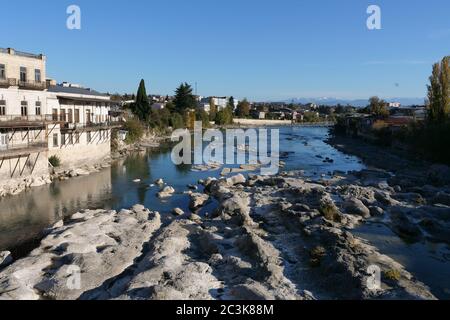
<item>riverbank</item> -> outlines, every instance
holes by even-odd
[[[338,175],[329,180],[313,180],[305,178],[297,171],[274,177],[250,175],[248,179],[241,175],[218,179],[208,179],[204,184],[206,194],[218,202],[216,209],[201,216],[199,207],[193,212],[169,217],[162,223],[159,213],[150,211],[141,206],[119,212],[102,210],[84,211],[73,216],[66,225],[57,224],[29,257],[15,262],[0,272],[0,298],[29,299],[289,299],[435,299],[433,295],[425,285],[417,280],[401,265],[392,259],[379,253],[377,249],[351,234],[352,228],[370,219],[385,219],[406,236],[420,237],[427,236],[412,220],[411,210],[421,210],[422,219],[438,222],[433,213],[442,213],[442,209],[420,205],[415,197],[395,190],[385,182],[389,175],[383,172],[366,170],[361,173]],[[81,289],[67,290],[67,269],[81,262]],[[372,287],[367,285],[370,268],[375,267],[381,271],[381,283]]]

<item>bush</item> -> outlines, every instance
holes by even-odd
[[[384,271],[384,275],[386,279],[394,282],[398,282],[401,278],[401,272],[398,270],[389,270],[385,272]]]
[[[183,116],[181,114],[174,112],[171,116],[171,120],[170,122],[173,129],[181,129],[185,127]]]
[[[127,144],[131,144],[136,142],[140,140],[144,134],[144,129],[140,121],[139,121],[135,119],[130,119],[125,123],[124,128],[127,132],[127,136],[125,141]]]
[[[52,166],[53,167],[55,168],[60,167],[61,163],[61,162],[60,158],[54,155],[49,158],[49,162]]]

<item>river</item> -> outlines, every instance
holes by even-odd
[[[205,172],[194,172],[189,165],[177,166],[171,162],[171,148],[166,146],[131,155],[124,159],[114,162],[111,167],[89,176],[79,177],[64,181],[59,181],[47,186],[31,189],[17,196],[0,199],[0,251],[10,250],[15,258],[20,258],[39,244],[43,230],[59,220],[69,217],[80,210],[102,208],[119,210],[140,203],[153,210],[169,215],[176,206],[188,212],[188,196],[184,194],[190,184],[196,184],[199,179],[220,176],[220,170]],[[329,128],[299,127],[282,127],[280,131],[280,153],[286,165],[285,170],[304,170],[306,176],[316,177],[330,174],[336,170],[346,172],[366,168],[360,159],[342,153],[325,142],[329,134]],[[429,285],[439,297],[450,298],[450,294],[446,288],[450,288],[450,267],[448,246],[439,246],[439,260],[436,256],[436,246],[432,247],[424,244],[413,247],[405,243],[393,234],[385,231],[378,233],[369,227],[362,227],[357,230],[358,235],[371,241],[384,253],[390,254],[400,262],[405,263],[407,270],[412,265],[412,272],[422,281]],[[153,182],[162,177],[166,183],[175,188],[177,194],[166,200],[159,200],[156,195],[160,190]],[[442,268],[439,277],[435,273],[434,268]],[[214,205],[208,205],[203,210],[211,210]],[[323,161],[326,158],[334,159],[332,163]],[[134,182],[137,178],[141,182]]]

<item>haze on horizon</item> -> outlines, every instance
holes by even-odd
[[[327,0],[314,1],[282,0],[211,1],[199,0],[188,2],[180,0],[150,1],[139,0],[125,1],[88,0],[66,1],[41,1],[38,7],[30,0],[2,3],[2,11],[7,13],[0,21],[0,47],[12,47],[18,50],[47,54],[48,75],[56,80],[78,83],[106,92],[135,92],[140,78],[146,79],[148,93],[171,94],[181,82],[198,83],[198,93],[202,95],[232,95],[238,98],[246,97],[252,100],[289,100],[295,98],[310,98],[331,97],[341,99],[363,99],[376,95],[386,98],[423,98],[426,94],[426,87],[433,63],[450,54],[450,2],[443,0],[413,2],[402,0],[393,1],[381,0],[374,1],[356,0],[341,1]],[[73,3],[80,6],[82,14],[82,30],[68,30],[66,26],[66,8]],[[382,30],[367,30],[367,7],[372,4],[380,5],[382,12]]]

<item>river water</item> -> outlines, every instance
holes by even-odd
[[[157,149],[149,149],[145,152],[133,154],[125,159],[116,161],[111,167],[89,176],[80,177],[29,190],[17,196],[0,200],[0,251],[10,250],[15,258],[21,257],[38,245],[42,235],[42,230],[82,209],[96,209],[100,208],[120,210],[140,203],[153,210],[168,215],[176,206],[188,212],[188,196],[184,194],[190,184],[197,184],[197,180],[209,177],[219,177],[221,171],[194,172],[189,165],[176,166],[171,160],[171,147],[165,146]],[[286,164],[285,170],[304,170],[306,176],[314,176],[327,175],[336,170],[345,172],[364,169],[364,165],[358,158],[344,154],[325,143],[329,133],[329,128],[293,127],[280,128],[280,150],[281,158]],[[426,256],[434,254],[425,246],[418,249],[395,250],[398,246],[407,245],[394,235],[383,232],[377,233],[377,237],[373,236],[373,229],[360,228],[358,232],[361,237],[371,240],[387,254],[391,253],[408,267],[412,265],[416,276],[431,287],[435,288],[434,293],[443,298],[450,298],[450,293],[446,291],[450,286],[450,279],[448,272],[439,277],[434,276],[433,268],[443,268],[448,271],[450,267],[449,259],[434,259],[425,263],[417,263],[421,258],[417,256],[418,252]],[[161,190],[152,184],[161,177],[167,184],[174,187],[177,192],[174,196],[166,200],[160,200],[155,195]],[[212,210],[214,203],[202,209],[205,211]],[[327,157],[335,161],[331,163],[323,161]],[[395,245],[385,245],[394,242],[390,237],[396,237]],[[140,182],[133,182],[140,178]]]

